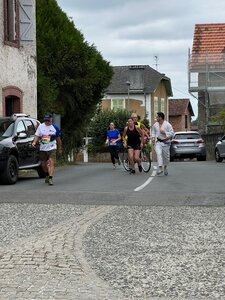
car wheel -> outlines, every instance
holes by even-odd
[[[18,162],[15,156],[14,155],[10,155],[6,164],[6,168],[3,171],[1,175],[1,182],[5,184],[15,184],[17,182],[18,178]]]
[[[215,158],[216,162],[222,162],[223,158],[221,158],[219,152],[217,148],[215,151]]]
[[[38,174],[40,178],[45,178],[46,176],[46,174],[43,169],[41,165],[36,169]]]

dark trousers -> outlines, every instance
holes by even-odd
[[[119,147],[117,146],[109,146],[109,151],[111,156],[111,160],[114,165],[115,163],[115,159],[119,159],[118,153],[119,151]]]

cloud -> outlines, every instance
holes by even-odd
[[[151,67],[156,68],[156,63],[159,71],[171,78],[175,98],[190,98],[196,111],[196,100],[188,94],[188,77],[187,73],[188,49],[192,47],[194,28],[195,24],[206,23],[224,23],[225,0],[191,0],[187,1],[177,0],[112,0],[57,0],[59,6],[66,12],[68,16],[73,18],[76,28],[82,32],[87,42],[95,45],[104,58],[114,65],[149,64]]]

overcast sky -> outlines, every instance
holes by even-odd
[[[103,57],[113,66],[124,65],[148,65],[162,73],[165,73],[171,80],[173,92],[173,98],[190,98],[196,117],[197,115],[197,101],[188,92],[188,71],[187,67],[188,55],[188,49],[192,47],[194,28],[195,24],[212,23],[225,23],[225,0],[219,0],[147,0],[57,0],[58,4],[62,9],[74,22],[77,29],[82,32],[86,41],[90,44],[94,44]]]

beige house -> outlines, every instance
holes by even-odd
[[[133,65],[129,66],[117,66],[113,67],[114,73],[111,83],[107,89],[103,99],[102,100],[102,109],[125,109],[132,112],[135,112],[140,115],[142,119],[146,117],[149,121],[150,127],[155,121],[155,116],[158,111],[163,111],[168,120],[168,98],[172,96],[172,89],[170,79],[163,74],[146,65]]]
[[[9,116],[13,113],[27,113],[34,117],[37,117],[37,77],[36,54],[36,39],[35,16],[35,0],[0,0],[0,84],[0,116]]]

